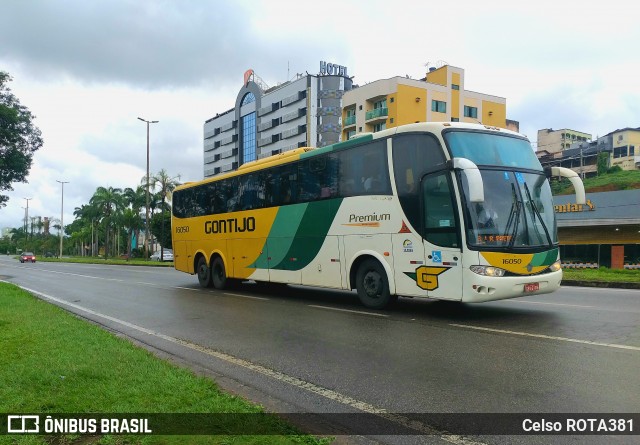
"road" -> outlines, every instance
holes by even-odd
[[[137,267],[48,263],[22,264],[10,257],[0,255],[0,279],[15,283],[66,309],[124,335],[162,356],[214,378],[223,388],[247,397],[279,413],[366,413],[401,424],[414,413],[640,413],[640,293],[636,290],[565,287],[554,294],[472,305],[403,298],[389,311],[371,311],[360,305],[355,294],[314,288],[289,287],[267,292],[250,283],[225,291],[200,289],[196,278],[169,268]],[[426,436],[371,435],[364,431],[340,439],[346,443],[452,443],[456,444],[637,443],[638,436],[587,436],[511,435],[453,436],[438,428]],[[432,425],[422,421],[425,432]]]

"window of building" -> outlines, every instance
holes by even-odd
[[[256,99],[254,94],[250,92],[244,96],[242,100],[241,105],[245,105],[250,103],[255,102]]]
[[[394,103],[394,97],[391,97],[390,99],[390,103]]]
[[[374,126],[374,130],[372,131],[376,132],[381,131],[386,129],[386,123],[384,122],[383,123],[375,124]]]
[[[446,102],[442,101],[434,100],[432,100],[432,104],[431,111],[435,112],[446,113]]]
[[[349,130],[351,131],[347,131],[346,135],[346,139],[348,140],[355,136],[356,132],[355,130]]]
[[[614,150],[614,158],[617,158],[626,157],[628,152],[628,147],[626,146],[622,146],[624,147],[615,147]]]
[[[477,119],[478,115],[478,111],[477,107],[466,106],[465,104],[464,109],[464,117],[474,118]]]
[[[451,89],[454,90],[458,90],[460,89],[459,85],[455,84],[451,84]]]
[[[387,108],[387,104],[386,97],[385,99],[378,101],[374,103],[374,110],[376,109]]]
[[[452,117],[451,120],[453,122],[459,122],[459,118]]]
[[[253,112],[242,117],[242,159],[241,161],[243,164],[251,161],[256,160],[256,113]]]

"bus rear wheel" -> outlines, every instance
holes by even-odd
[[[371,259],[367,259],[359,266],[356,277],[356,287],[359,298],[363,305],[369,308],[376,309],[381,309],[387,306],[391,301],[391,297],[389,289],[389,285],[386,272],[382,266],[378,261]]]
[[[212,275],[212,280],[214,288],[219,289],[224,289],[227,285],[229,280],[227,278],[223,260],[220,257],[216,257],[213,261],[211,269]]]
[[[196,271],[199,283],[204,288],[211,287],[212,281],[211,273],[210,269],[207,265],[205,258],[201,256],[198,260],[197,267]]]

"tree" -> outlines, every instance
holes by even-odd
[[[43,144],[41,132],[32,122],[35,117],[25,106],[21,105],[19,101],[12,93],[6,84],[13,79],[8,73],[0,71],[0,192],[13,190],[12,183],[17,182],[25,182],[31,166],[34,152],[41,148]],[[0,194],[0,208],[5,206],[9,196]]]
[[[97,207],[100,211],[101,222],[105,227],[105,260],[108,256],[109,252],[109,232],[114,222],[116,222],[123,207],[123,203],[122,190],[118,188],[108,187],[98,187],[90,200],[90,205]]]
[[[169,176],[166,170],[162,169],[150,179],[150,184],[153,189],[157,189],[162,201],[161,210],[162,215],[161,222],[161,234],[160,232],[161,245],[164,249],[167,246],[165,236],[165,213],[164,215],[165,207],[165,201],[167,198],[171,202],[171,195],[173,190],[180,184],[177,180],[181,177],[179,175],[173,178]],[[161,250],[161,257],[163,260],[164,250]],[[171,236],[169,236],[169,245],[171,245]]]
[[[607,169],[609,168],[609,153],[607,152],[602,152],[598,154],[597,159],[597,172],[598,176],[607,173]]]

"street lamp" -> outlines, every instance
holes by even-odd
[[[145,260],[149,259],[149,207],[150,203],[149,186],[150,179],[149,170],[149,124],[154,123],[160,122],[156,120],[152,121],[146,120],[140,117],[136,119],[138,119],[146,123],[147,133],[147,149],[146,153],[147,157],[146,166],[146,209],[145,232]]]
[[[63,181],[57,180],[55,181],[60,183],[62,187],[61,209],[61,214],[60,235],[59,257],[60,258],[62,258],[63,244],[63,231],[64,227],[63,220],[64,196],[64,184],[69,182],[67,181]]]
[[[25,238],[28,239],[28,222],[29,214],[28,210],[29,206],[28,202],[34,198],[22,198],[26,200],[26,204],[25,223]]]

